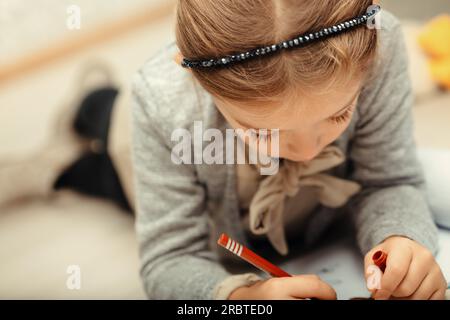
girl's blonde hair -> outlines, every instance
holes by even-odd
[[[360,15],[364,14],[374,0],[179,0],[177,8],[177,21],[176,32],[177,44],[182,55],[191,59],[204,59],[242,52],[259,47],[288,40],[307,32],[317,31]],[[275,101],[300,90],[312,90],[328,88],[338,83],[342,84],[364,74],[373,63],[377,47],[377,32],[364,26],[335,37],[317,42],[302,48],[295,49],[219,69],[201,70],[192,70],[195,79],[210,93],[217,97],[234,101],[246,101],[250,102]]]

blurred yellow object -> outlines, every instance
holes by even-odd
[[[425,27],[423,32],[419,35],[419,44],[425,52],[430,58],[429,66],[432,77],[439,85],[450,90],[450,15],[441,15],[434,19]]]
[[[430,61],[430,69],[433,79],[442,86],[447,89],[450,90],[450,55],[448,58],[444,59],[438,59]]]
[[[450,57],[450,15],[441,15],[434,19],[425,27],[424,31],[420,34],[419,38],[419,42],[424,51],[430,56],[437,59],[446,58]]]

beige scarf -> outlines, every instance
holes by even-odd
[[[345,156],[339,148],[332,146],[328,146],[321,154],[311,161],[306,163],[300,162],[284,161],[276,175],[266,177],[260,182],[256,192],[251,200],[249,211],[249,225],[250,229],[254,234],[259,235],[266,234],[268,238],[276,250],[282,255],[286,255],[288,252],[283,220],[283,215],[286,197],[292,197],[296,196],[300,188],[306,186],[311,187],[316,190],[318,200],[322,205],[332,208],[339,208],[346,204],[351,197],[360,191],[361,187],[355,182],[342,179],[325,174],[320,173],[342,164],[345,160]]]

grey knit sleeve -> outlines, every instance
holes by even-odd
[[[363,186],[362,192],[352,200],[350,205],[356,228],[358,243],[362,252],[367,252],[387,238],[394,235],[406,236],[420,243],[436,254],[438,249],[437,229],[433,222],[425,194],[424,174],[416,153],[412,112],[413,98],[409,76],[406,50],[400,25],[396,23],[382,31],[381,59],[376,74],[362,94],[358,120],[354,138],[351,143],[350,158],[353,164],[352,178]]]
[[[142,76],[137,75],[134,82],[133,127],[133,162],[136,185],[136,228],[139,245],[141,262],[141,275],[147,296],[152,299],[214,299],[216,286],[231,275],[221,265],[216,254],[208,249],[208,214],[205,202],[205,192],[202,186],[198,183],[194,166],[173,164],[171,160],[171,149],[167,142],[170,138],[165,137],[153,120],[158,116],[154,113],[160,108],[154,105],[155,101]]]

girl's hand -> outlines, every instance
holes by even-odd
[[[381,289],[374,291],[373,299],[385,299],[432,300],[444,300],[447,286],[446,281],[440,268],[430,251],[416,242],[407,238],[399,236],[395,236],[387,239],[368,253],[365,258],[365,270],[367,270],[369,265],[373,265],[372,256],[377,250],[382,250],[388,254],[385,271],[381,278]]]
[[[272,278],[263,281],[259,281],[248,287],[241,287],[233,291],[228,298],[230,300],[298,300],[311,298],[315,298],[323,300],[336,300],[336,293],[332,287],[324,282],[317,275],[302,275],[298,276],[281,278]]]

